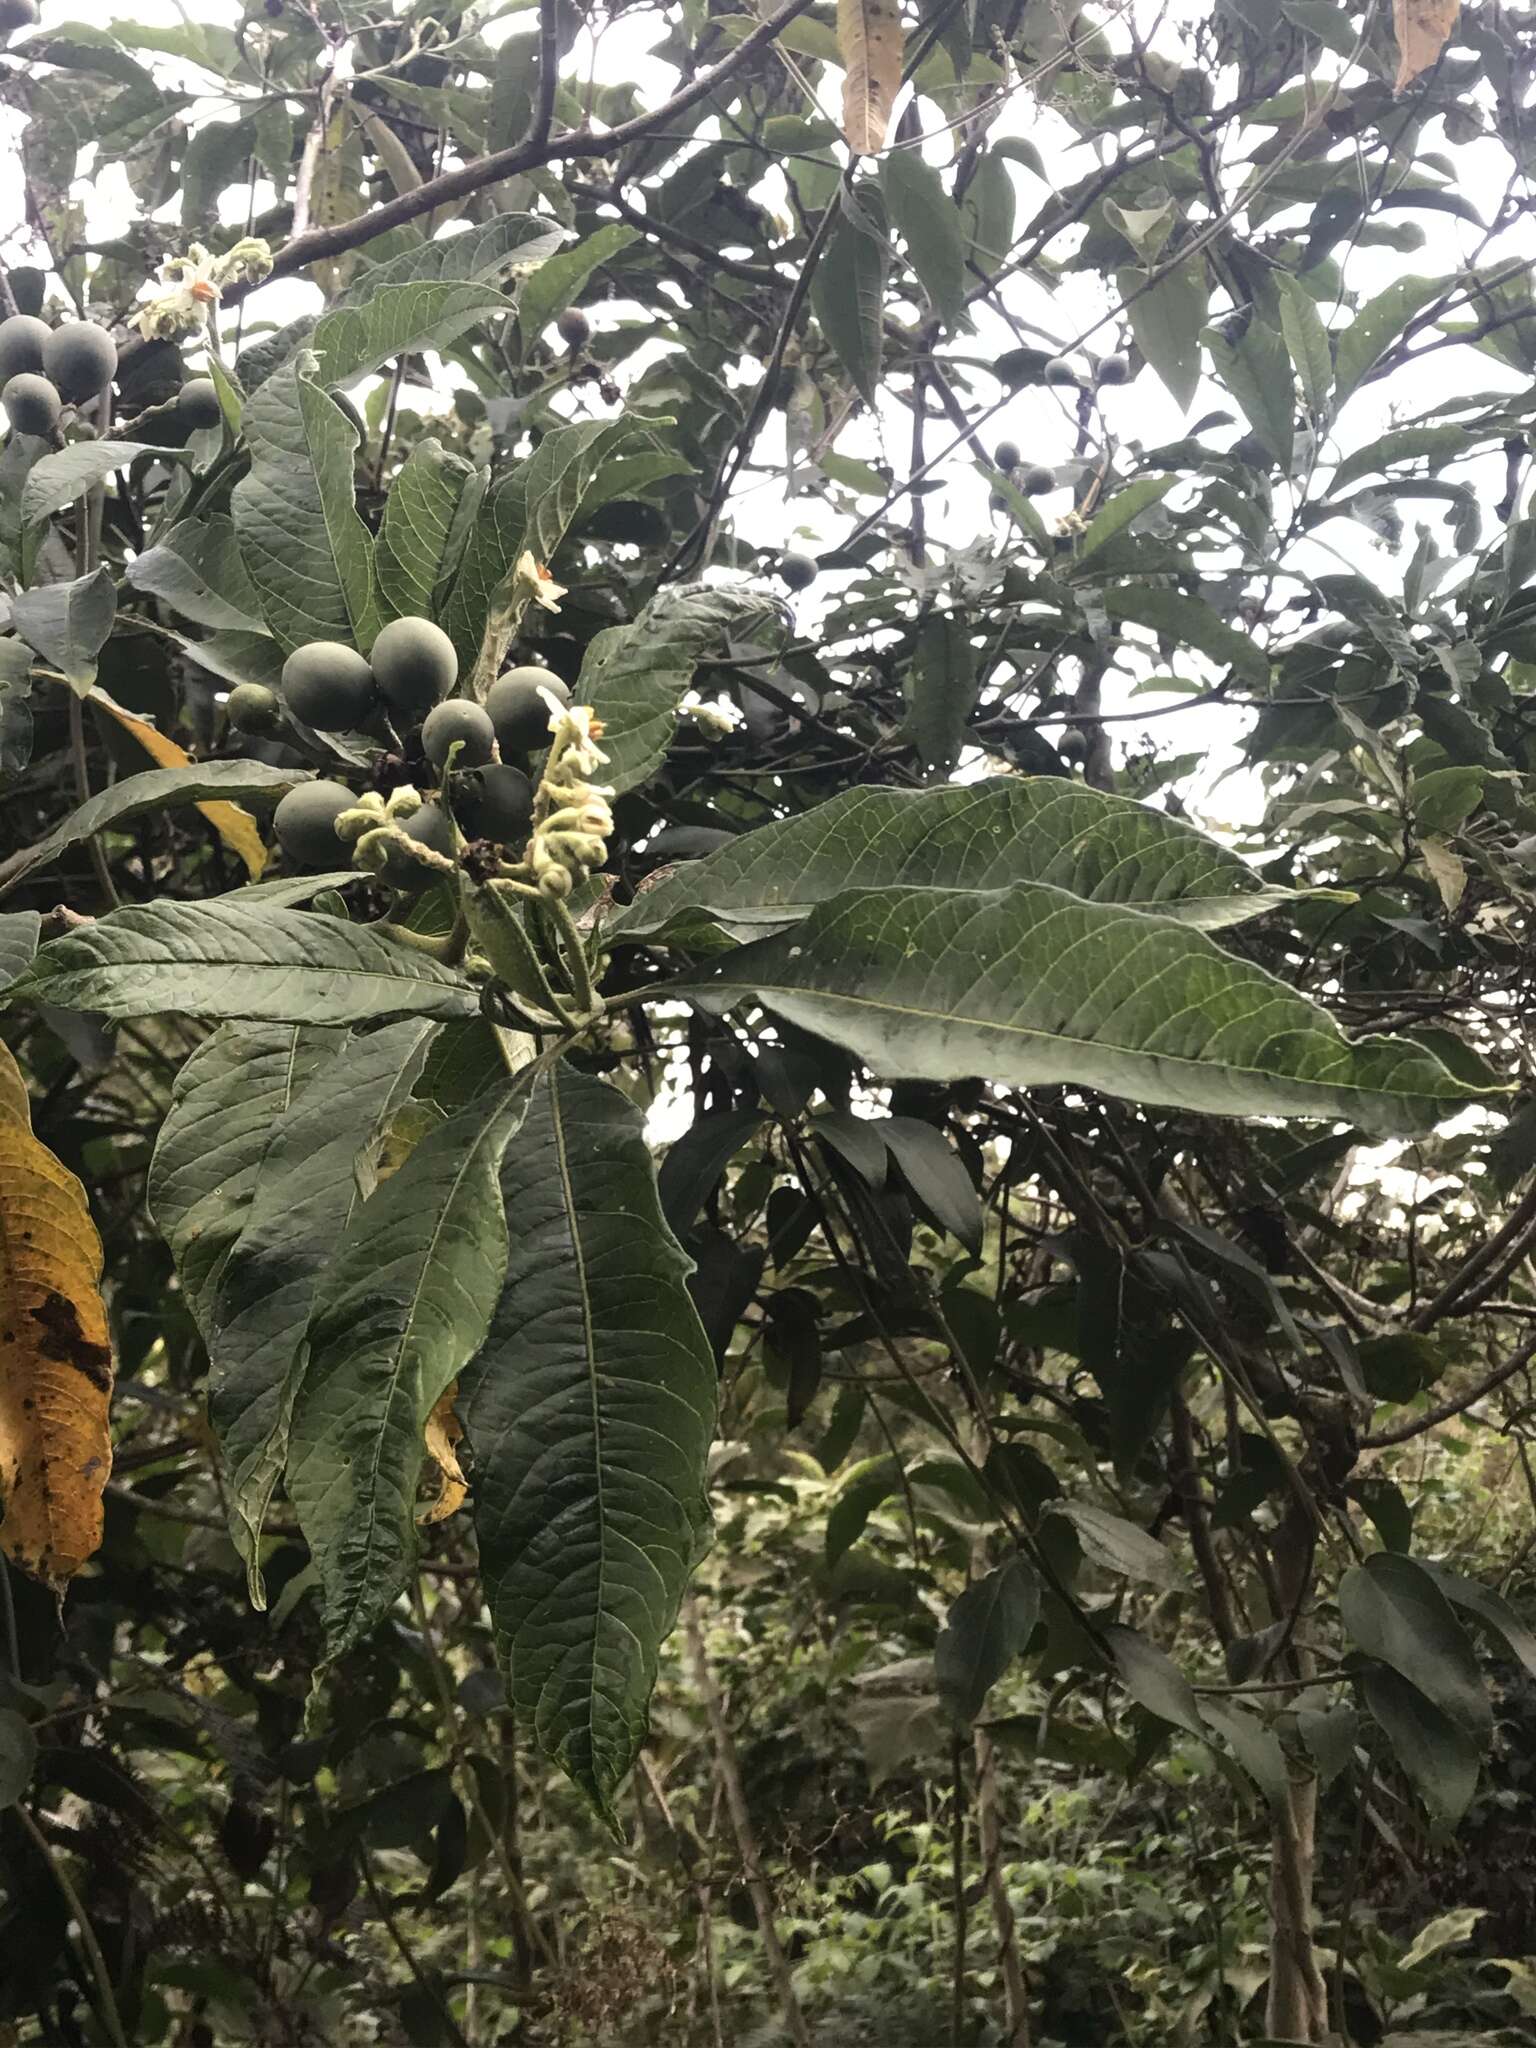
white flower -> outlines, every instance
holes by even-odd
[[[739,708],[724,701],[705,701],[695,689],[689,689],[679,704],[679,714],[689,719],[702,731],[712,737],[723,737],[729,735],[742,723],[743,715]]]
[[[258,283],[269,274],[274,264],[268,244],[258,238],[244,237],[222,256],[213,256],[203,244],[193,242],[184,256],[172,256],[161,265],[160,280],[167,289],[153,297],[137,315],[137,323],[145,339],[170,339],[204,330],[225,286],[234,281]]]
[[[530,550],[525,550],[515,565],[513,573],[513,599],[521,600],[523,607],[531,601],[553,614],[559,612],[561,599],[567,592],[567,587],[558,584],[545,566],[538,563]]]
[[[565,705],[550,689],[540,686],[539,693],[550,711],[548,726],[551,736],[551,766],[557,759],[565,771],[563,779],[568,782],[588,777],[611,758],[594,743],[602,735],[603,725],[591,706],[583,705]]]

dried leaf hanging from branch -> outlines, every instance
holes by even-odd
[[[462,1442],[463,1430],[454,1406],[458,1390],[456,1379],[442,1394],[427,1420],[425,1431],[425,1449],[438,1478],[438,1490],[434,1498],[418,1512],[417,1519],[421,1525],[431,1525],[446,1519],[458,1510],[467,1495],[467,1483],[457,1455],[457,1447]]]
[[[1394,88],[1399,95],[1418,77],[1435,63],[1458,19],[1461,0],[1394,0],[1394,31],[1400,55]]]
[[[904,35],[898,0],[839,0],[837,26],[838,45],[844,66],[843,133],[850,149],[858,155],[876,155],[884,146],[893,104],[901,83]]]
[[[212,799],[194,806],[213,827],[226,847],[243,862],[252,881],[259,880],[268,858],[258,825],[248,812],[232,802]],[[98,686],[91,690],[88,697],[138,743],[161,768],[190,766],[190,756],[177,744],[152,725],[123,708]]]

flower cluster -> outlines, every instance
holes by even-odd
[[[247,236],[222,255],[213,256],[203,244],[193,242],[184,256],[172,256],[160,268],[160,282],[167,288],[148,301],[135,317],[144,339],[172,339],[203,331],[226,286],[233,282],[259,283],[270,274],[274,262],[267,242]]]
[[[679,703],[679,715],[688,719],[710,738],[728,737],[742,723],[743,714],[737,707],[723,701],[704,700],[697,691],[689,689]]]
[[[615,791],[587,780],[610,758],[595,744],[603,728],[590,706],[561,704],[551,691],[539,691],[550,710],[551,743],[536,798],[533,831],[526,858],[536,884],[546,895],[562,899],[570,895],[577,883],[606,859],[606,840],[614,828],[608,801]]]

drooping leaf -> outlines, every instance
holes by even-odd
[[[1039,1616],[1041,1597],[1039,1577],[1025,1559],[1015,1556],[966,1589],[956,1600],[935,1646],[934,1666],[939,1696],[959,1720],[970,1722],[980,1715],[991,1687],[1026,1648]]]
[[[743,948],[675,990],[709,997],[752,996],[784,1018],[844,1046],[885,1077],[955,1080],[983,1074],[999,1086],[1071,1085],[1212,1114],[1343,1117],[1385,1134],[1422,1130],[1478,1094],[1417,1045],[1385,1038],[1346,1039],[1331,1015],[1264,971],[1228,956],[1207,936],[1166,918],[1081,901],[1047,885],[1022,884],[986,892],[901,888],[849,892],[826,902],[790,931]]]
[[[1193,647],[1224,666],[1232,667],[1250,683],[1261,688],[1268,684],[1269,664],[1265,650],[1250,636],[1229,625],[1202,599],[1144,583],[1129,583],[1104,590],[1104,606],[1112,618],[1149,627],[1162,636]]]
[[[0,1554],[58,1593],[93,1555],[102,1539],[102,1497],[113,1459],[108,1416],[114,1371],[105,1304],[99,1291],[104,1257],[83,1186],[36,1137],[31,1128],[26,1089],[9,1049],[0,1043],[0,1502]]]
[[[939,1129],[913,1118],[893,1117],[876,1121],[874,1128],[885,1142],[913,1197],[941,1228],[950,1232],[974,1255],[980,1255],[983,1226],[982,1200],[962,1161]]]
[[[1278,1805],[1288,1797],[1290,1778],[1286,1758],[1276,1733],[1252,1708],[1232,1700],[1207,1699],[1198,1708],[1204,1721],[1221,1735],[1241,1767],[1269,1800]]]
[[[184,618],[216,631],[265,632],[260,615],[260,599],[245,570],[232,523],[227,517],[208,515],[183,520],[126,565],[125,578],[136,590],[163,600]]]
[[[1254,319],[1237,342],[1230,341],[1211,327],[1204,332],[1216,375],[1243,412],[1258,439],[1283,472],[1289,472],[1293,451],[1295,416],[1294,383],[1289,355],[1279,328]]]
[[[922,623],[906,679],[907,725],[923,763],[933,771],[948,772],[957,759],[977,696],[976,662],[966,619],[951,613],[934,613]]]
[[[626,937],[654,937],[710,918],[743,939],[797,922],[817,904],[849,889],[908,886],[987,891],[1018,881],[1038,881],[1091,901],[1152,910],[1206,929],[1237,923],[1281,902],[1237,856],[1188,825],[1163,813],[1058,777],[1009,777],[915,792],[873,787],[848,789],[805,814],[742,835],[703,860],[678,868],[616,917],[612,929]]]
[[[580,293],[591,273],[639,239],[639,230],[623,223],[606,223],[573,247],[551,255],[523,285],[518,295],[517,318],[525,347],[535,342],[541,333]]]
[[[965,255],[958,210],[945,189],[939,172],[914,150],[897,150],[883,160],[880,169],[881,188],[891,220],[905,244],[910,262],[934,309],[946,325],[952,327],[964,311],[966,289]]]
[[[1395,281],[1366,303],[1338,339],[1336,355],[1336,385],[1338,406],[1344,403],[1417,314],[1452,289],[1453,280],[1406,276]]]
[[[1326,408],[1333,381],[1333,365],[1329,336],[1313,297],[1297,279],[1283,273],[1276,278],[1282,333],[1306,403],[1314,417],[1321,417]]]
[[[892,107],[901,83],[904,33],[898,0],[838,0],[837,29],[838,50],[845,72],[843,99],[843,134],[851,151],[856,155],[876,155],[884,147]]]
[[[1446,1596],[1428,1571],[1408,1557],[1381,1551],[1345,1574],[1338,1588],[1339,1613],[1349,1636],[1359,1649],[1388,1666],[1419,1691],[1473,1741],[1485,1745],[1492,1733],[1492,1709],[1471,1645]]]
[[[329,1034],[332,1050],[273,1121],[243,1225],[221,1268],[211,1313],[209,1411],[224,1457],[226,1501],[236,1546],[246,1560],[256,1605],[265,1605],[257,1559],[262,1524],[284,1462],[302,1348],[318,1282],[371,1183],[369,1149],[409,1093],[425,1055],[430,1026],[412,1019],[357,1037]]]
[[[242,861],[253,883],[259,879],[267,865],[268,852],[253,818],[235,802],[217,798],[193,801],[217,833],[225,846]],[[127,711],[97,686],[89,692],[90,701],[110,717],[165,771],[194,772],[192,761],[183,749],[148,722]],[[302,775],[293,775],[291,781],[303,780]]]
[[[449,543],[457,528],[462,501],[476,487],[479,474],[460,456],[444,449],[435,436],[419,440],[391,484],[377,541],[375,558],[381,614],[387,619],[399,616],[432,617],[434,593],[451,565]]]
[[[559,1763],[602,1812],[629,1769],[643,1737],[659,1652],[706,1534],[705,1461],[716,1414],[715,1362],[684,1283],[689,1264],[662,1220],[640,1112],[605,1084],[559,1066],[536,1082],[526,1123],[506,1153],[501,1179],[512,1244],[504,1288],[485,1347],[461,1377],[459,1410],[474,1459],[476,1520],[482,1572],[510,1698],[542,1752]]]
[[[1127,268],[1117,272],[1117,287],[1126,306],[1135,338],[1151,367],[1183,411],[1188,411],[1200,380],[1200,336],[1208,315],[1209,293],[1203,262],[1195,261],[1174,268],[1149,286],[1146,282],[1149,272]]]
[[[1386,1736],[1396,1760],[1419,1793],[1431,1817],[1441,1830],[1449,1830],[1462,1818],[1476,1790],[1479,1762],[1477,1743],[1412,1683],[1386,1664],[1372,1663],[1361,1673],[1360,1684],[1368,1711]]]
[[[140,457],[152,457],[169,465],[186,459],[184,450],[110,439],[75,442],[38,460],[31,469],[21,493],[21,517],[24,527],[36,526],[78,498],[115,470],[124,469]]]
[[[4,989],[26,969],[35,955],[40,936],[41,914],[35,911],[0,913],[0,990]]]
[[[861,396],[872,407],[876,404],[881,375],[886,264],[886,237],[883,210],[874,187],[864,184],[852,195],[840,195],[838,216],[811,284],[811,302],[820,328]],[[844,0],[844,4],[860,5],[862,0]]]
[[[828,1514],[824,1539],[824,1553],[828,1566],[834,1566],[862,1536],[871,1516],[901,1485],[902,1467],[899,1459],[886,1455],[861,1460],[848,1470]]]
[[[1165,1653],[1136,1630],[1113,1623],[1102,1630],[1122,1684],[1134,1700],[1156,1718],[1203,1738],[1208,1732],[1197,1701],[1189,1682]]]
[[[1158,1540],[1134,1522],[1086,1502],[1064,1502],[1052,1511],[1070,1524],[1085,1556],[1103,1569],[1138,1582],[1172,1588],[1182,1584],[1182,1575],[1172,1555]]]
[[[1536,1678],[1536,1634],[1501,1595],[1474,1581],[1427,1562],[1422,1566],[1448,1601],[1473,1617],[1511,1657],[1518,1661],[1530,1677]]]
[[[117,595],[110,569],[104,566],[70,581],[42,585],[17,593],[12,604],[11,623],[17,635],[64,677],[80,696],[88,692],[95,680],[98,656],[111,632],[116,617]]]
[[[1079,543],[1078,553],[1081,558],[1089,556],[1132,523],[1141,513],[1160,501],[1172,488],[1177,479],[1171,476],[1138,478],[1123,487],[1094,514]]]
[[[466,979],[422,953],[337,917],[248,903],[240,893],[202,903],[163,902],[126,908],[44,945],[27,974],[7,992],[7,1000],[35,1000],[122,1017],[157,1015],[170,1010],[213,1019],[348,1024],[412,1015],[446,1019],[477,1014],[478,998]]]
[[[356,1211],[317,1290],[304,1368],[293,1402],[286,1487],[320,1572],[329,1658],[337,1659],[379,1621],[405,1587],[415,1552],[415,1494],[424,1456],[426,1423],[444,1392],[481,1346],[501,1289],[509,1242],[498,1174],[504,1149],[524,1111],[527,1090],[510,1089],[476,1102],[427,1134],[373,1196]]]

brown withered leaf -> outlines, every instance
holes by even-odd
[[[1394,32],[1400,54],[1394,89],[1399,95],[1418,77],[1435,63],[1458,19],[1461,0],[1394,0]]]
[[[857,155],[876,155],[884,146],[894,99],[900,87],[905,39],[898,0],[838,0],[837,40],[845,71],[843,106],[843,133],[849,147]]]
[[[425,1432],[425,1448],[438,1473],[439,1489],[436,1497],[418,1511],[417,1521],[424,1526],[445,1520],[461,1506],[467,1494],[467,1482],[458,1461],[457,1448],[463,1437],[462,1426],[454,1409],[458,1386],[456,1379],[442,1394],[427,1421]]]
[[[103,1256],[82,1185],[34,1136],[15,1061],[0,1047],[0,1296],[0,1552],[58,1593],[99,1547],[102,1531],[102,1498],[112,1464],[109,1413],[113,1371],[106,1312],[99,1286]]]

